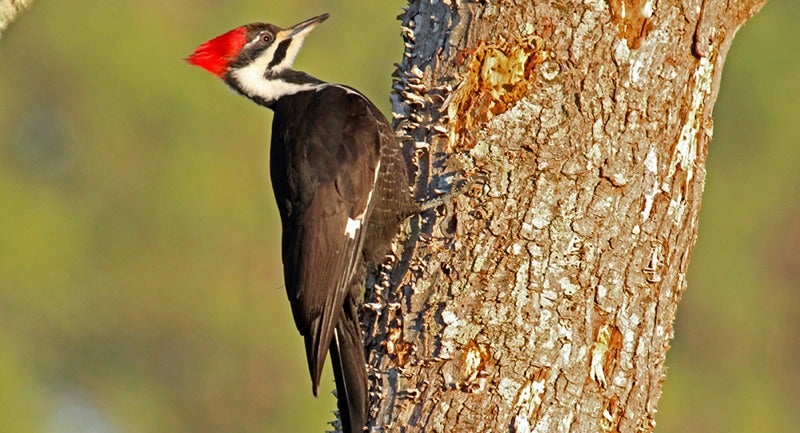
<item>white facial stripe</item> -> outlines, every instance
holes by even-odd
[[[305,37],[317,26],[315,24],[307,27],[300,32],[294,35],[290,44],[282,61],[272,69],[276,71],[281,71],[291,67],[304,42]],[[282,41],[288,36],[288,32],[282,31],[277,34],[275,46],[277,46],[279,42],[277,41]],[[273,58],[274,50],[268,57]]]
[[[252,40],[248,42],[244,45],[243,50],[248,48],[259,41],[261,37],[261,34],[257,34]]]
[[[267,67],[274,57],[278,47],[281,41],[282,41],[280,33],[279,33],[274,42],[258,57],[254,63],[258,63],[263,64],[262,71],[266,71]]]
[[[285,70],[291,67],[299,51],[302,46],[304,40],[304,36],[296,36],[290,44],[282,61],[273,68],[276,71],[280,71]]]

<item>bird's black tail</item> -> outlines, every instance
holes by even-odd
[[[361,433],[366,425],[367,407],[367,382],[363,341],[358,318],[356,301],[348,296],[345,301],[340,319],[334,333],[334,337],[331,341],[330,352],[337,392],[339,415],[342,425],[343,433]]]

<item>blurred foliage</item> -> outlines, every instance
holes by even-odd
[[[230,91],[205,72],[180,61],[200,43],[237,25],[263,19],[286,26],[327,10],[333,17],[312,33],[296,65],[327,80],[355,85],[388,112],[390,75],[403,50],[395,17],[404,2],[235,2],[88,1],[62,2],[40,0],[4,33],[0,47],[0,424],[3,432],[92,433],[143,432],[323,432],[336,404],[330,395],[312,398],[301,341],[293,326],[281,282],[277,218],[266,174],[269,114]],[[700,232],[668,362],[670,370],[660,408],[658,432],[790,432],[800,425],[800,377],[793,365],[800,359],[800,315],[794,312],[800,284],[799,164],[800,34],[787,32],[800,18],[795,0],[772,0],[738,35],[728,58],[715,113],[715,138],[711,145]]]
[[[287,26],[327,10],[333,17],[312,34],[298,60],[298,66],[329,80],[353,84],[388,111],[390,75],[403,50],[396,19],[402,3],[346,6],[329,2],[223,2],[88,1],[59,2],[41,0],[18,19],[0,41],[0,321],[0,432],[321,432],[333,418],[334,398],[327,392],[319,399],[313,399],[301,340],[293,326],[282,283],[276,210],[266,175],[269,113],[233,93],[211,75],[182,61],[198,44],[238,25],[261,19]],[[323,389],[333,389],[332,377],[325,376]]]

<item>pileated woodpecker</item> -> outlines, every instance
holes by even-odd
[[[407,170],[400,144],[385,117],[364,95],[351,87],[325,82],[291,67],[306,36],[330,15],[324,14],[283,29],[271,24],[255,23],[236,28],[201,45],[187,60],[219,77],[240,94],[274,111],[270,163],[271,180],[283,227],[282,250],[285,284],[296,326],[303,336],[314,396],[318,394],[320,375],[329,349],[336,383],[340,416],[344,432],[361,432],[366,423],[367,385],[363,341],[358,318],[358,306],[367,269],[380,264],[403,220],[416,210],[410,192]]]

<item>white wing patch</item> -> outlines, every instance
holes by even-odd
[[[345,235],[351,239],[355,239],[356,232],[361,226],[361,218],[363,218],[363,212],[357,219],[353,219],[348,217],[348,219],[345,230]]]
[[[345,229],[344,234],[351,239],[355,239],[356,233],[361,227],[365,215],[370,206],[374,191],[376,187],[378,177],[380,172],[381,162],[379,159],[375,169],[375,173],[372,188],[369,193],[367,198],[367,202],[363,211],[353,219],[348,217],[348,220]]]

